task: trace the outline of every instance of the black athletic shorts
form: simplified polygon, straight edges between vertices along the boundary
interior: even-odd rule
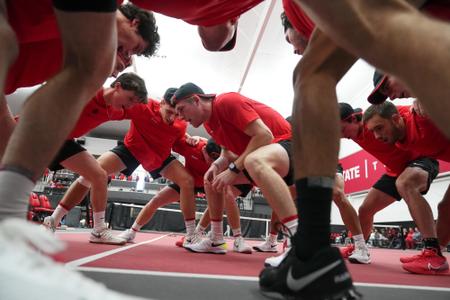
[[[117,8],[117,0],[53,0],[53,6],[59,10],[70,12],[101,12],[108,13],[115,12]]]
[[[48,167],[51,171],[55,171],[60,170],[65,168],[61,164],[61,162],[81,152],[86,151],[86,149],[79,144],[74,140],[67,140],[60,149],[59,151],[53,160]]]
[[[284,177],[283,178],[284,182],[289,186],[293,185],[294,183],[294,175],[293,164],[292,153],[291,144],[292,144],[291,140],[284,140],[277,142],[279,144],[285,149],[288,155],[289,159],[289,169],[288,174]],[[244,174],[251,183],[254,183],[249,173],[244,168],[243,172]]]
[[[126,165],[126,169],[122,170],[121,173],[127,176],[131,176],[135,170],[140,164],[140,163],[129,150],[123,142],[119,141],[117,146],[109,151],[116,154],[122,161]],[[160,173],[170,162],[177,159],[171,154],[165,160],[159,168],[149,171],[149,173],[154,180],[162,176]]]
[[[422,169],[428,173],[428,178],[427,187],[425,191],[421,192],[423,195],[427,193],[433,180],[436,178],[439,172],[439,164],[437,160],[431,158],[423,157],[409,162],[408,167],[417,167]],[[396,183],[397,177],[390,176],[385,173],[372,187],[383,192],[393,197],[398,201],[402,199],[396,187]]]

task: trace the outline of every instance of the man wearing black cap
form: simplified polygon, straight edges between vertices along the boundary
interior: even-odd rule
[[[361,111],[355,112],[348,103],[339,103],[340,108],[342,137],[351,139],[376,158],[386,166],[386,173],[375,183],[365,199],[359,210],[359,216],[365,237],[367,239],[372,227],[374,214],[395,202],[403,198],[408,206],[411,215],[425,238],[425,243],[430,247],[435,244],[439,247],[437,242],[433,216],[429,205],[422,195],[427,193],[431,183],[437,175],[439,170],[439,163],[434,159],[428,158],[412,149],[401,149],[390,143],[385,143],[379,138],[363,123]],[[413,261],[411,257],[401,258],[403,269],[413,273],[435,274],[440,270],[429,269],[427,273],[417,268],[417,262]],[[411,106],[397,106],[398,110],[406,114],[411,112]],[[425,259],[433,259],[431,255],[427,255]],[[424,260],[425,256],[414,256]],[[434,261],[430,261],[435,265]]]
[[[292,185],[292,179],[290,155],[290,143],[291,133],[290,124],[278,113],[270,107],[236,93],[226,93],[217,95],[204,93],[202,89],[192,83],[187,83],[179,88],[173,97],[172,102],[181,118],[189,122],[195,127],[203,125],[216,142],[224,148],[221,155],[205,174],[205,189],[210,212],[212,233],[210,238],[205,239],[199,243],[188,247],[191,251],[200,252],[226,253],[224,247],[222,215],[223,207],[223,191],[228,185],[252,181],[260,187],[264,195],[286,229],[294,233],[297,227],[297,213],[287,185]]]
[[[378,104],[384,102],[388,97],[392,100],[400,98],[408,98],[412,96],[400,82],[392,76],[390,76],[383,74],[376,70],[373,77],[374,89],[368,97],[367,99],[370,103],[374,104]]]
[[[192,143],[191,139],[182,139],[177,141],[173,147],[173,151],[185,157],[185,168],[191,174],[194,179],[195,193],[204,193],[203,183],[203,176],[213,161],[220,155],[221,149],[214,141],[207,141],[206,139],[197,137],[196,143]],[[180,200],[180,186],[175,183],[172,183],[160,190],[144,207],[140,212],[131,228],[121,233],[118,237],[125,239],[128,243],[134,241],[136,234],[143,226],[149,222],[158,208]],[[237,196],[241,195],[246,196],[253,186],[247,185],[245,186],[236,186],[230,188],[230,193],[227,198],[226,205],[227,216],[235,238],[233,250],[240,253],[251,253],[251,247],[248,246],[241,235],[239,209],[235,200]],[[209,224],[209,216],[206,210],[205,213],[196,229],[198,233],[205,235],[205,231]],[[183,247],[185,236],[181,240],[177,242],[177,246]]]
[[[410,88],[412,93],[427,102],[427,109],[441,128],[450,136],[450,129],[447,116],[450,109],[450,102],[445,102],[445,110],[440,105],[443,99],[449,99],[448,88],[450,80],[450,72],[447,67],[449,59],[448,50],[450,43],[447,25],[422,15],[405,1],[376,1],[354,0],[333,1],[323,0],[292,0],[299,10],[304,9],[318,27],[312,35],[302,59],[294,70],[294,88],[293,127],[296,187],[300,192],[297,201],[300,213],[298,237],[296,244],[297,260],[288,261],[275,271],[269,270],[261,274],[260,279],[261,288],[268,292],[292,296],[317,299],[339,297],[356,298],[350,275],[335,249],[330,248],[329,239],[330,214],[334,173],[339,151],[339,119],[337,103],[336,86],[340,80],[360,56],[375,66],[396,76]],[[300,284],[304,278],[323,268],[329,271],[313,283],[305,286]],[[331,280],[336,276],[347,279],[336,283]],[[425,1],[411,1],[419,8]],[[413,46],[405,48],[405,41],[413,41]],[[429,51],[423,51],[423,44],[428,46]],[[445,38],[436,43],[436,36]],[[307,268],[312,271],[301,271]]]

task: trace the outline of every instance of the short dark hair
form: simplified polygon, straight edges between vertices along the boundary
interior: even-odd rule
[[[126,3],[128,4],[122,5],[118,8],[121,13],[127,18],[131,21],[135,19],[139,20],[138,32],[142,37],[148,44],[148,47],[139,55],[143,55],[147,57],[154,55],[159,47],[160,39],[158,32],[158,29],[154,15],[151,11],[144,10],[130,3]]]
[[[144,104],[147,103],[147,91],[145,83],[145,81],[135,73],[122,73],[117,79],[112,82],[110,86],[113,87],[118,82],[120,83],[121,87],[125,90],[133,91],[135,95],[139,98],[139,102]]]
[[[280,17],[281,17],[282,24],[284,28],[284,32],[286,32],[289,28],[293,28],[293,27],[285,13],[286,12],[282,12]]]
[[[209,154],[213,153],[213,152],[221,154],[221,147],[211,138],[209,138],[205,147],[206,152]]]
[[[376,115],[378,115],[383,118],[385,119],[389,119],[394,115],[399,113],[396,107],[393,103],[389,101],[382,102],[384,103],[369,106],[364,113],[363,118],[364,123],[365,123],[369,120]]]

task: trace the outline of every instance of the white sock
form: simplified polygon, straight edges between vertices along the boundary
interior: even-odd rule
[[[363,234],[357,234],[359,235],[354,235],[353,238],[356,246],[360,247],[361,248],[366,248],[365,242]]]
[[[105,211],[100,211],[102,212],[95,212],[93,213],[94,229],[96,231],[101,231],[106,228],[105,217]]]
[[[194,234],[195,230],[195,219],[191,219],[193,220],[185,220],[186,231],[187,235],[191,235]]]
[[[233,235],[233,237],[238,237],[242,235],[241,232],[241,228],[239,227],[235,229],[232,229]]]
[[[286,226],[289,229],[290,233],[292,236],[296,233],[298,224],[298,219],[296,218],[294,219],[283,223],[285,227]]]
[[[135,221],[132,226],[131,229],[136,232],[139,232],[140,230],[143,226],[138,224],[136,221]]]
[[[223,235],[223,220],[219,221],[211,221],[211,229],[212,233],[211,240],[216,241],[222,241],[224,240]]]
[[[58,226],[60,223],[62,219],[68,212],[65,208],[60,205],[58,205],[54,211],[51,216],[52,216],[55,222],[55,226]]]
[[[274,234],[270,233],[268,240],[271,244],[275,244],[277,241],[278,234]]]
[[[0,170],[0,220],[13,217],[17,218],[26,219],[28,209],[29,197],[35,185],[35,183],[25,176],[19,173],[7,170]]]

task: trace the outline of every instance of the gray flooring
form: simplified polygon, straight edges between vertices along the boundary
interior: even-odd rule
[[[213,278],[193,278],[182,276],[159,275],[139,274],[131,274],[91,271],[83,271],[84,274],[93,279],[102,282],[111,288],[126,293],[156,299],[165,299],[169,300],[176,299],[188,300],[209,299],[215,300],[236,299],[268,299],[259,293],[257,280],[246,280],[225,279]],[[439,289],[403,288],[376,286],[370,286],[362,284],[356,284],[359,292],[363,294],[365,300],[382,300],[386,299],[407,300],[420,300],[424,299],[441,300],[450,300],[450,290]]]

